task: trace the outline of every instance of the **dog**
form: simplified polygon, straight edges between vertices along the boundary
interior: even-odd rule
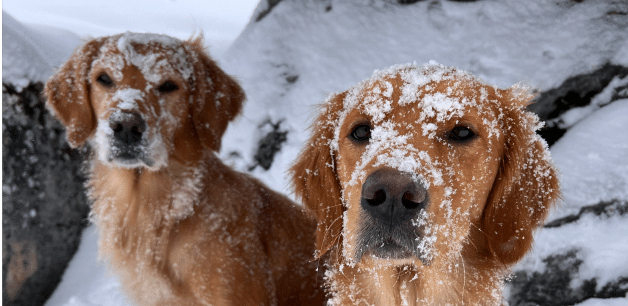
[[[546,144],[535,132],[541,125],[536,116],[525,110],[532,96],[525,87],[517,85],[504,90],[489,86],[469,73],[434,63],[422,66],[411,64],[394,66],[386,70],[375,72],[373,76],[346,91],[331,95],[324,104],[312,127],[312,134],[290,171],[295,193],[316,216],[318,224],[316,242],[317,256],[329,255],[326,283],[331,305],[499,305],[503,303],[502,290],[510,269],[532,246],[534,230],[543,223],[548,211],[559,197],[559,181]]]
[[[104,259],[119,277],[124,291],[139,305],[324,305],[325,294],[320,285],[322,278],[314,260],[315,219],[301,207],[248,175],[231,170],[216,156],[227,124],[240,112],[245,95],[238,83],[219,68],[204,50],[201,36],[185,41],[163,35],[128,33],[92,39],[77,49],[66,63],[48,81],[45,87],[48,107],[65,126],[68,141],[73,148],[88,144],[92,151],[88,164],[88,194],[93,203],[91,217],[99,231],[99,258]]]

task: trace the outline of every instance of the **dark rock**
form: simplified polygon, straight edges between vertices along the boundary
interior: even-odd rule
[[[628,290],[628,277],[622,277],[616,281],[611,283],[606,284],[600,291],[596,293],[594,297],[602,299],[613,298],[617,298],[626,297]]]
[[[592,97],[602,91],[610,82],[614,77],[618,76],[622,78],[628,75],[628,67],[609,64],[608,63],[596,70],[589,73],[571,77],[565,80],[558,88],[552,89],[542,93],[536,100],[534,104],[530,105],[529,109],[537,114],[541,120],[546,120],[558,117],[561,114],[572,108],[589,104]]]
[[[616,77],[622,78],[628,75],[628,67],[617,65],[613,65],[608,63],[598,69],[589,73],[571,77],[567,79],[557,88],[551,89],[540,94],[533,104],[529,105],[530,110],[538,115],[541,120],[546,121],[546,127],[538,132],[551,146],[566,132],[567,128],[561,125],[560,115],[573,108],[586,106],[591,103],[591,99],[607,87],[612,80]],[[609,102],[615,101],[615,97]]]
[[[399,4],[404,5],[413,4],[417,2],[424,1],[422,0],[397,0],[396,2]]]
[[[291,84],[295,83],[298,80],[299,76],[297,75],[290,75],[286,76],[286,81]]]
[[[3,131],[3,214],[2,218],[3,234],[3,291],[3,305],[43,305],[59,283],[66,267],[78,247],[89,209],[86,196],[83,189],[84,177],[80,174],[82,166],[81,153],[71,149],[66,142],[64,129],[48,111],[41,95],[43,84],[39,83],[31,84],[19,92],[12,85],[3,83]]]
[[[267,8],[259,13],[257,17],[255,19],[256,23],[260,21],[270,13],[275,6],[279,4],[282,0],[261,0],[267,2]]]
[[[577,278],[578,273],[582,260],[576,256],[578,250],[571,250],[566,253],[549,256],[542,261],[546,266],[544,273],[536,272],[530,273],[523,271],[519,271],[515,272],[510,283],[511,293],[509,304],[514,306],[535,305],[542,306],[565,305],[572,305],[595,295],[596,280],[585,280],[580,287],[575,289],[570,286],[572,279]]]
[[[562,254],[551,255],[544,259],[545,271],[531,273],[524,271],[518,271],[514,273],[509,283],[511,293],[508,303],[512,306],[557,306],[578,304],[590,298],[603,299],[625,297],[628,292],[628,277],[624,277],[604,285],[601,289],[597,290],[597,279],[582,280],[579,286],[575,288],[571,285],[573,279],[578,279],[579,268],[583,262],[577,255],[579,251],[575,249]]]
[[[611,101],[615,101],[621,99],[628,99],[628,84],[616,88],[614,93],[611,99]]]
[[[255,164],[249,167],[249,171],[254,170],[258,165],[266,170],[270,169],[276,153],[280,151],[282,145],[287,139],[287,131],[280,130],[281,120],[276,123],[268,120],[258,127],[261,129],[267,125],[271,126],[271,130],[263,137],[258,141],[258,148],[254,156],[254,160]]]
[[[594,205],[581,207],[579,213],[575,215],[571,215],[558,219],[549,222],[544,225],[545,228],[550,228],[559,227],[566,224],[570,223],[575,222],[581,218],[585,214],[592,214],[596,216],[602,216],[609,217],[615,215],[625,215],[628,211],[628,201],[623,201],[613,200],[615,201],[604,202]]]

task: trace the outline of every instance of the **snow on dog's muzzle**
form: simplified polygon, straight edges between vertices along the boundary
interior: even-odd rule
[[[147,127],[146,121],[138,113],[118,111],[113,113],[107,121],[108,125],[110,140],[109,152],[107,160],[113,162],[130,167],[137,167],[143,164],[149,167],[153,166],[154,161],[146,156],[146,139],[145,134]]]

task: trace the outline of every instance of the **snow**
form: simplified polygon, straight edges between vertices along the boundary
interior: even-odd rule
[[[68,31],[51,27],[42,28],[23,25],[8,14],[3,11],[2,16],[3,23],[2,36],[2,81],[14,84],[18,90],[28,85],[29,81],[45,81],[53,72],[52,68],[58,66],[64,62],[75,47],[79,42],[78,36]]]
[[[553,219],[564,215],[577,213],[581,206],[595,204],[601,201],[620,199],[628,200],[628,164],[626,160],[628,149],[628,135],[625,131],[628,126],[628,98],[613,103],[598,110],[580,122],[571,129],[552,147],[551,152],[556,164],[561,172],[562,191],[565,204],[549,218]]]
[[[98,235],[95,225],[90,225],[82,233],[82,241],[76,254],[70,263],[64,275],[62,283],[46,303],[49,306],[55,305],[78,306],[105,306],[130,305],[125,297],[120,290],[118,281],[113,273],[109,273],[104,263],[96,262],[98,255],[97,245]]]
[[[121,110],[133,110],[138,109],[138,104],[134,101],[141,101],[144,95],[143,91],[131,88],[124,88],[116,91],[111,99],[114,101],[120,101],[117,106]]]
[[[222,55],[241,31],[249,20],[258,0],[158,0],[150,2],[138,1],[112,0],[105,2],[87,2],[79,0],[48,1],[42,0],[8,0],[2,2],[2,9],[18,20],[38,28],[46,29],[52,26],[70,30],[82,38],[88,36],[95,37],[115,34],[128,31],[161,33],[181,39],[188,39],[193,33],[203,31],[211,51],[215,55]],[[77,44],[70,44],[70,50]]]
[[[39,11],[17,1],[4,1],[3,10],[3,80],[19,87],[27,85],[28,80],[45,81],[80,42],[79,37],[105,35],[129,31],[163,33],[185,40],[198,30],[204,31],[210,51],[228,73],[239,79],[248,97],[243,115],[229,127],[223,141],[222,158],[238,170],[247,171],[260,135],[259,126],[267,120],[282,121],[288,138],[268,172],[258,167],[251,173],[275,189],[290,194],[286,172],[309,136],[308,126],[318,111],[316,105],[324,101],[330,93],[346,90],[372,75],[373,71],[401,63],[425,63],[433,59],[445,65],[458,67],[502,88],[521,82],[540,90],[556,87],[569,76],[594,70],[607,62],[628,65],[628,19],[624,15],[607,12],[628,12],[628,4],[621,1],[517,0],[465,2],[443,1],[422,1],[402,7],[383,1],[283,0],[261,22],[250,22],[229,48],[230,40],[220,35],[239,32],[241,28],[225,23],[217,27],[213,18],[227,9],[189,0],[179,1],[158,1],[156,5],[123,1],[93,3],[36,1],[42,7]],[[564,204],[551,215],[552,219],[576,212],[583,206],[614,198],[628,200],[628,163],[624,160],[628,149],[628,102],[624,100],[604,107],[609,93],[601,92],[595,107],[573,111],[567,124],[573,127],[552,148],[552,155],[562,174]],[[538,267],[537,260],[557,248],[580,247],[579,255],[588,258],[581,270],[582,278],[601,275],[607,279],[628,274],[628,265],[623,254],[628,252],[626,217],[614,216],[602,227],[593,227],[593,217],[580,220],[577,224],[539,231],[534,251],[522,265],[534,269]],[[91,225],[83,234],[83,241],[60,285],[46,305],[128,305],[114,277],[108,276],[105,267],[96,260],[96,232]],[[626,305],[626,299],[592,300],[577,305],[581,306]],[[257,13],[266,10],[264,3],[258,6]],[[615,85],[627,80],[615,79]]]
[[[164,74],[170,73],[174,69],[179,73],[187,80],[193,74],[193,69],[190,61],[187,57],[184,48],[180,48],[181,40],[160,34],[151,34],[126,32],[117,39],[116,48],[121,51],[126,61],[140,68],[143,76],[152,85],[161,81]],[[157,44],[172,48],[167,50],[168,58],[160,58],[159,53],[151,53],[143,54],[136,52],[133,46],[134,43],[147,45],[152,44]],[[103,48],[110,48],[110,45],[104,45]]]
[[[602,299],[590,299],[583,302],[575,305],[576,306],[624,306],[628,304],[628,297],[624,298]]]

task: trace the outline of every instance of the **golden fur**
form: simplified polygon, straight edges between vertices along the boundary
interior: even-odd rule
[[[487,85],[465,72],[437,65],[422,66],[406,65],[375,73],[373,77],[344,92],[330,96],[313,126],[311,138],[291,169],[296,193],[316,216],[318,222],[316,242],[318,256],[328,253],[330,257],[326,284],[333,305],[501,305],[504,279],[513,265],[532,247],[533,231],[541,225],[559,194],[557,174],[544,141],[537,136],[538,118],[525,110],[532,96],[518,86],[503,90]],[[382,210],[385,218],[379,219],[369,212],[386,200],[365,189],[373,185],[369,180],[395,189],[398,182],[409,183],[416,191],[403,193],[396,206]],[[359,125],[370,127],[369,139],[360,138]],[[394,218],[406,221],[397,225]]]
[[[99,228],[99,253],[120,277],[124,291],[139,305],[323,305],[324,296],[313,260],[315,221],[289,199],[271,190],[258,180],[229,168],[216,156],[225,127],[240,111],[245,95],[237,82],[223,72],[205,52],[200,38],[184,42],[163,35],[127,33],[90,40],[78,49],[48,82],[45,89],[49,107],[65,126],[69,143],[76,148],[89,141],[93,152],[89,167],[88,191],[93,202],[92,218]]]

